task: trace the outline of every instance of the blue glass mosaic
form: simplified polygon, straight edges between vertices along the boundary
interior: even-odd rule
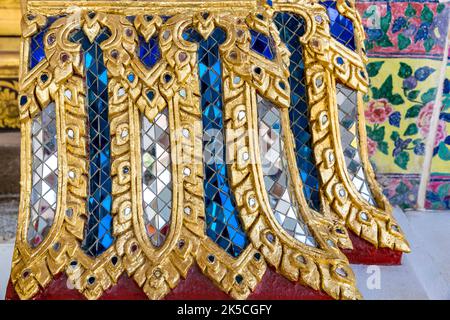
[[[59,17],[56,16],[52,17],[52,16],[47,18],[47,22],[45,26],[37,33],[31,37],[29,50],[30,48],[29,69],[31,70],[45,58],[44,41],[44,37],[48,29]]]
[[[144,37],[140,36],[139,37],[138,55],[143,64],[149,69],[150,69],[159,61],[161,57],[161,53],[158,38],[158,34],[151,36],[148,42],[145,41]]]
[[[275,58],[276,54],[274,43],[273,39],[272,38],[254,30],[250,29],[251,39],[251,43],[250,48],[254,51],[261,55],[270,60],[272,60]]]
[[[327,8],[327,13],[330,20],[330,31],[332,36],[338,41],[350,49],[354,51],[356,49],[355,45],[354,32],[353,24],[351,20],[344,16],[340,14],[336,7],[336,1],[321,1],[320,4]]]
[[[161,16],[160,16],[164,24],[169,18],[170,20],[171,16],[166,15],[163,15]],[[132,23],[134,23],[136,17],[134,16],[127,16],[126,18]],[[145,15],[144,18],[148,21],[149,21],[153,20],[154,16],[152,15]]]
[[[222,76],[222,69],[219,54],[219,46],[226,40],[226,34],[221,28],[216,28],[206,40],[194,30],[189,28],[183,35],[185,40],[198,43],[198,69],[200,81],[200,87],[202,111],[204,160],[204,179],[206,230],[207,235],[217,244],[232,256],[237,257],[244,250],[248,243],[246,235],[242,228],[238,215],[234,198],[229,185],[226,161],[226,152],[223,125]]]
[[[98,256],[112,245],[113,241],[112,230],[112,217],[111,213],[112,199],[111,165],[110,152],[110,132],[108,114],[108,81],[107,70],[103,60],[103,53],[99,44],[109,38],[111,34],[107,29],[103,29],[92,44],[80,29],[71,36],[71,41],[80,43],[82,47],[85,70],[85,80],[87,101],[89,140],[89,182],[88,205],[88,217],[85,229],[85,237],[82,246],[84,251],[92,256]]]
[[[291,54],[289,67],[290,75],[289,80],[291,91],[291,104],[289,110],[289,115],[296,148],[296,161],[303,184],[303,189],[305,197],[310,207],[318,211],[320,210],[319,181],[312,148],[311,133],[309,122],[306,86],[302,53],[302,45],[299,38],[305,33],[305,24],[303,19],[299,16],[286,12],[280,12],[275,15],[274,21],[279,31],[281,40],[285,43]]]

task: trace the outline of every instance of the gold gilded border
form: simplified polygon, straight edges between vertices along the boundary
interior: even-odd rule
[[[277,59],[271,63],[251,51],[245,39],[248,35],[242,36],[236,61],[225,59],[226,66],[224,93],[227,129],[227,139],[232,141],[229,147],[234,157],[231,167],[232,185],[244,224],[253,244],[259,249],[268,263],[290,280],[298,282],[318,290],[323,290],[334,298],[349,299],[359,298],[360,294],[356,288],[354,276],[346,258],[340,252],[329,231],[329,220],[308,208],[302,192],[302,186],[296,166],[293,142],[287,110],[289,106],[288,71],[284,62],[287,57],[287,50],[281,43],[274,25],[270,23],[272,11],[264,12],[262,19],[252,15],[247,18],[247,23],[251,25],[260,24],[259,31],[272,35],[277,46]],[[313,233],[319,244],[318,248],[311,247],[297,241],[284,231],[274,218],[265,189],[260,159],[257,117],[257,106],[256,97],[257,93],[272,102],[280,108],[286,154],[293,182],[299,213]],[[248,156],[244,157],[245,152]]]
[[[329,33],[329,27],[321,25],[315,36],[301,39],[304,44],[304,57],[306,77],[310,107],[310,120],[312,131],[316,162],[322,183],[321,191],[323,201],[333,209],[333,213],[341,220],[345,221],[345,225],[357,235],[368,241],[377,247],[385,247],[400,251],[409,252],[409,245],[392,215],[392,208],[382,193],[374,178],[374,174],[366,153],[367,147],[361,95],[367,92],[368,80],[364,62],[366,58],[361,50],[364,37],[360,28],[355,28],[356,39],[360,54],[354,53],[331,37]],[[341,145],[335,84],[338,81],[353,89],[358,91],[358,128],[360,136],[360,144],[359,149],[370,187],[380,208],[369,205],[359,194],[349,179]],[[359,19],[357,12],[353,9],[347,14],[357,27]],[[320,76],[322,85],[318,88],[316,80]],[[338,60],[339,56],[344,61],[341,65]],[[278,8],[282,10],[292,10],[292,8]],[[338,6],[339,10],[343,13],[344,8]]]
[[[20,94],[28,96],[28,102],[19,109],[22,132],[21,202],[17,242],[14,254],[12,279],[20,298],[31,298],[58,273],[65,271],[73,285],[89,299],[97,299],[126,271],[151,299],[161,299],[184,277],[195,260],[205,274],[221,289],[237,299],[245,299],[253,291],[265,272],[267,262],[287,278],[326,292],[334,298],[353,299],[359,297],[353,273],[338,246],[349,248],[351,244],[343,225],[375,245],[405,251],[410,250],[391,214],[392,210],[375,181],[373,171],[368,161],[364,120],[359,116],[360,152],[369,183],[380,209],[371,206],[361,199],[349,180],[341,148],[335,86],[336,80],[358,91],[358,113],[362,115],[362,94],[367,91],[366,57],[362,47],[363,33],[360,19],[353,6],[338,0],[338,10],[354,22],[357,46],[356,53],[331,38],[325,7],[315,2],[299,1],[274,1],[273,7],[254,1],[230,1],[199,1],[146,3],[139,1],[81,1],[71,8],[68,1],[28,1],[29,14],[22,21],[23,34],[20,69]],[[244,227],[251,241],[239,257],[234,259],[206,236],[204,223],[202,126],[197,59],[197,45],[182,39],[183,29],[193,25],[205,39],[217,25],[226,30],[228,39],[220,46],[223,74],[224,126],[228,149],[234,161],[229,167],[231,185]],[[91,41],[104,26],[110,29],[112,36],[101,44],[108,73],[109,113],[111,141],[111,170],[113,186],[113,217],[115,244],[97,258],[90,258],[81,248],[87,211],[88,173],[84,72],[79,45],[68,40],[69,33],[81,27]],[[306,33],[302,38],[315,156],[322,182],[321,188],[323,208],[319,213],[310,209],[304,197],[295,158],[295,149],[288,116],[290,97],[288,78],[289,53],[271,20],[274,12],[288,11],[302,16],[306,22]],[[295,240],[284,231],[273,217],[263,183],[257,132],[257,94],[274,103],[280,110],[284,142],[295,199],[300,214],[318,242],[318,248],[310,247]],[[171,229],[164,245],[157,250],[150,244],[142,220],[140,121],[142,115],[152,121],[164,108],[168,108],[170,131],[173,193]],[[59,188],[57,211],[51,231],[36,250],[28,249],[25,238],[31,185],[30,125],[33,117],[51,101],[55,101],[57,107]],[[46,58],[29,72],[28,67],[30,37],[46,24],[46,15],[67,13],[50,27],[44,38]],[[148,71],[136,55],[137,35],[148,39],[158,33],[162,59]],[[250,41],[249,28],[274,38],[277,55],[272,62],[249,50]],[[165,13],[173,16],[165,22],[159,17],[149,19],[138,5],[143,5],[147,14]],[[42,73],[48,74],[49,80],[44,83],[39,79]],[[154,90],[154,100],[146,97],[147,90]],[[124,14],[136,16],[132,23]],[[129,73],[134,73],[135,80],[128,79]],[[230,3],[236,5],[230,14]],[[361,219],[363,211],[369,220]]]
[[[184,61],[180,65],[179,53],[173,49],[171,37],[162,38],[162,34],[177,34],[178,20],[182,17],[174,17],[163,26],[161,18],[157,17],[149,22],[144,15],[135,17],[134,25],[140,34],[147,40],[153,35],[158,33],[161,40],[162,58],[149,72],[135,55],[132,60],[131,67],[125,72],[125,76],[133,72],[138,77],[131,84],[125,95],[132,95],[136,108],[131,104],[129,109],[130,125],[130,135],[132,178],[132,192],[131,201],[132,215],[127,214],[127,207],[121,208],[119,218],[115,220],[116,231],[120,234],[117,245],[120,253],[124,255],[125,266],[127,271],[151,299],[160,299],[176,286],[181,276],[185,278],[193,261],[198,245],[200,223],[189,223],[184,211],[183,205],[191,198],[192,189],[187,186],[186,179],[181,172],[185,169],[179,165],[181,159],[193,157],[193,141],[180,141],[177,130],[184,105],[190,106],[195,104],[189,87],[185,89],[189,97],[188,101],[181,102],[178,91],[182,83],[191,82],[188,61]],[[157,249],[150,244],[143,224],[142,195],[141,153],[140,146],[140,126],[141,115],[152,121],[164,108],[168,108],[171,148],[172,176],[172,213],[169,234],[162,247]],[[153,101],[149,101],[146,97],[147,90],[152,90],[154,95]],[[194,170],[193,163],[186,161],[189,170]],[[166,76],[170,76],[173,80],[166,82]],[[198,208],[198,204],[192,207]]]
[[[18,81],[11,79],[0,79],[0,128],[6,127],[13,128],[20,128],[19,116],[18,101]]]
[[[261,281],[266,269],[265,261],[259,257],[259,254],[250,242],[238,258],[233,258],[207,236],[205,236],[200,244],[199,251],[196,258],[198,264],[202,271],[220,288],[236,299],[245,299],[255,288],[257,284]],[[236,36],[238,34],[236,26],[246,29],[244,22],[245,16],[237,15],[233,17],[226,14],[210,14],[204,17],[201,13],[196,13],[192,18],[192,24],[205,39],[209,36],[216,26],[224,29],[227,34],[227,38],[220,48],[220,55],[226,59],[230,56],[231,52],[237,52],[240,43]],[[224,121],[226,121],[228,109],[226,101],[227,100],[225,91],[222,98],[224,102]],[[201,171],[197,173],[201,187],[201,192],[203,195],[203,165]],[[199,89],[197,65],[193,70],[194,83]],[[227,64],[222,62],[223,82],[226,81]],[[197,44],[189,44],[189,47],[194,50],[196,56]],[[197,153],[198,159],[203,162],[203,149],[201,153]],[[197,103],[198,108],[196,112],[201,116],[200,103]],[[199,135],[200,144],[202,140],[202,129]],[[224,128],[226,140],[228,141],[226,128]],[[204,202],[202,201],[201,206],[203,212],[204,210]],[[212,255],[214,258],[212,262],[209,258]],[[180,40],[187,45],[186,41]],[[201,122],[201,117],[197,120]],[[196,63],[197,59],[192,60]]]

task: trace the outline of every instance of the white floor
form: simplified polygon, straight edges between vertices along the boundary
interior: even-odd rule
[[[411,253],[403,255],[402,266],[372,266],[356,265],[352,266],[357,278],[358,286],[365,299],[403,299],[407,300],[416,299],[450,299],[450,211],[410,211],[404,212],[397,208],[394,214],[411,245]]]
[[[352,265],[357,278],[358,286],[364,298],[368,300],[379,299],[403,299],[407,300],[426,299],[443,299],[450,300],[450,211],[403,212],[397,208],[395,215],[400,225],[406,234],[412,248],[412,253],[403,255],[402,266],[380,266]],[[13,249],[13,242],[8,243],[0,243],[0,300],[4,297],[9,274]]]
[[[8,243],[0,243],[0,299],[3,300],[6,292],[6,288],[8,283],[10,272],[11,263],[14,244],[10,242]]]

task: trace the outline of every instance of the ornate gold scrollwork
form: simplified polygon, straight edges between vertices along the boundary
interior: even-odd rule
[[[358,44],[358,52],[353,52],[331,37],[324,7],[319,4],[302,1],[274,1],[272,7],[251,1],[243,4],[231,14],[225,2],[199,5],[187,11],[185,7],[170,7],[167,17],[158,16],[164,6],[147,7],[144,15],[138,7],[117,8],[115,4],[103,5],[94,1],[82,8],[60,8],[55,4],[30,1],[29,8],[37,12],[24,16],[20,94],[28,99],[20,107],[22,138],[21,180],[22,190],[17,238],[11,278],[17,292],[22,299],[30,299],[58,273],[65,272],[73,285],[89,299],[97,299],[126,271],[151,299],[161,299],[183,279],[194,261],[215,284],[234,298],[244,299],[253,291],[266,271],[266,262],[288,279],[324,291],[334,298],[351,299],[360,297],[351,268],[338,247],[351,248],[351,243],[343,225],[375,245],[406,251],[409,247],[391,215],[391,209],[376,183],[366,153],[364,121],[358,121],[362,160],[375,198],[380,207],[376,208],[362,199],[349,180],[342,153],[335,97],[337,81],[358,92],[360,110],[362,106],[361,95],[366,91],[365,56],[361,51],[362,32],[358,15],[346,2],[338,0],[338,9],[354,21]],[[230,183],[241,219],[250,241],[238,257],[232,257],[206,235],[205,222],[202,113],[197,51],[198,45],[183,39],[183,31],[192,26],[205,40],[217,26],[226,31],[226,40],[220,47],[223,88],[223,124],[227,140],[226,147],[233,160],[228,166]],[[85,73],[80,44],[69,41],[73,31],[82,30],[91,43],[104,27],[109,30],[111,36],[100,44],[108,74],[109,119],[111,143],[112,208],[114,244],[96,258],[86,255],[81,246],[85,231],[89,183],[88,137],[86,101]],[[306,201],[295,158],[295,146],[288,115],[290,103],[289,72],[289,53],[272,21],[274,13],[281,11],[294,12],[306,21],[306,33],[302,38],[314,152],[322,182],[321,189],[322,211],[310,209]],[[30,135],[32,119],[52,100],[56,105],[58,156],[58,198],[55,219],[43,242],[35,250],[26,245],[32,172]],[[151,245],[144,226],[143,213],[141,141],[142,116],[152,123],[163,112],[168,115],[170,142],[172,197],[170,231],[161,247]],[[267,100],[279,111],[287,172],[298,216],[310,230],[317,245],[310,246],[295,239],[275,220],[265,188],[258,141],[258,96]],[[49,26],[44,38],[45,58],[29,71],[26,67],[29,60],[30,38],[48,23],[46,15],[64,14]],[[162,57],[150,68],[145,67],[136,52],[139,39],[148,40],[157,36]],[[276,56],[271,62],[250,49],[250,29],[273,38]],[[343,58],[344,64],[337,63],[337,56]],[[359,219],[362,211],[369,220]],[[316,81],[319,77],[323,80],[319,87]]]
[[[335,298],[358,298],[359,294],[354,285],[355,279],[346,259],[338,249],[334,240],[329,237],[327,219],[318,213],[309,210],[301,191],[302,185],[295,164],[294,150],[287,112],[289,105],[289,89],[282,84],[288,83],[288,72],[283,61],[286,57],[286,50],[278,50],[278,61],[270,64],[249,49],[249,43],[241,40],[238,52],[239,61],[232,61],[225,59],[226,68],[224,97],[228,114],[228,132],[233,133],[231,146],[235,161],[231,166],[232,183],[244,225],[249,234],[253,244],[261,251],[267,262],[288,279],[308,285],[317,290],[323,290]],[[257,103],[256,94],[269,100],[280,108],[282,126],[284,131],[284,141],[289,168],[295,189],[295,196],[300,215],[312,231],[319,244],[319,248],[314,248],[298,241],[284,231],[276,220],[265,191],[258,144]],[[283,48],[276,29],[270,22],[264,27],[260,26],[259,31],[269,34],[274,38],[278,48]],[[249,17],[250,25],[262,20]],[[264,21],[271,21],[271,14],[266,14]],[[245,111],[246,117],[240,117],[240,111]],[[244,152],[249,152],[249,157],[242,157]],[[241,80],[235,81],[236,76]]]
[[[223,290],[231,295],[232,297],[242,299],[247,297],[260,281],[265,271],[266,267],[265,263],[263,259],[257,258],[258,254],[253,245],[249,244],[238,258],[234,258],[229,255],[208,237],[204,236],[200,244],[196,259],[198,264],[204,273],[212,280]],[[237,45],[235,37],[235,23],[242,22],[242,18],[216,14],[218,15],[208,14],[205,19],[200,12],[182,22],[176,34],[181,36],[183,29],[192,24],[206,40],[217,25],[227,31],[227,39],[224,44],[220,47],[220,53],[221,57],[227,57],[231,50],[235,50]],[[178,43],[182,46],[183,50],[190,53],[191,61],[193,60],[192,73],[190,81],[193,87],[192,92],[197,95],[199,94],[198,70],[196,65],[197,57],[196,58],[197,45],[189,43],[183,39],[179,39]],[[199,171],[195,172],[197,176],[197,187],[201,194],[203,194],[203,166],[200,164]],[[195,114],[199,116],[201,115],[200,103],[198,101],[195,108]],[[203,199],[200,199],[199,206],[201,212],[204,212],[204,204]],[[201,125],[197,138],[201,144],[202,136]],[[203,154],[203,150],[198,150],[194,155],[199,155]],[[241,281],[236,281],[236,277],[244,279]],[[201,123],[201,118],[197,118],[197,123]],[[210,255],[214,255],[214,260],[211,261]],[[225,94],[223,98],[225,101]]]
[[[18,128],[20,125],[18,120],[19,118],[19,113],[17,104],[17,100],[18,82],[14,80],[7,79],[3,80],[0,80],[0,127]]]
[[[152,121],[164,108],[168,108],[171,146],[172,178],[173,192],[170,234],[161,248],[154,248],[149,242],[143,226],[142,191],[141,187],[142,175],[140,171],[135,171],[132,177],[132,215],[128,218],[122,214],[126,212],[126,207],[121,209],[119,219],[115,225],[115,231],[121,233],[117,244],[119,252],[124,254],[126,270],[144,290],[151,300],[161,298],[177,285],[180,277],[185,277],[194,259],[198,246],[199,238],[203,237],[203,226],[201,222],[201,198],[197,195],[202,191],[198,187],[200,179],[195,173],[202,169],[192,161],[196,152],[195,139],[182,139],[177,129],[182,125],[192,127],[190,132],[195,132],[196,127],[192,125],[197,115],[192,107],[197,105],[198,99],[193,93],[196,89],[190,84],[194,81],[190,71],[195,60],[185,51],[181,62],[179,57],[181,51],[172,46],[172,38],[176,38],[178,25],[184,21],[177,15],[161,27],[161,17],[147,21],[145,16],[136,16],[134,23],[136,28],[146,40],[158,33],[161,40],[162,59],[148,72],[137,57],[133,58],[130,69],[125,74],[133,71],[138,79],[132,83],[129,92],[133,98],[134,105],[129,108],[131,152],[131,168],[141,168],[140,143],[140,113]],[[144,96],[151,89],[154,97],[151,102]],[[179,94],[181,88],[185,89],[186,99],[182,98]],[[192,173],[189,177],[183,175],[183,170],[188,170]],[[185,208],[190,208],[188,215]],[[133,249],[137,242],[137,248]]]
[[[364,200],[351,182],[346,169],[341,143],[336,95],[336,82],[339,82],[358,92],[358,114],[363,115],[363,106],[362,95],[366,93],[368,88],[368,79],[365,69],[366,57],[363,48],[364,33],[361,27],[360,19],[355,9],[343,4],[344,1],[338,1],[338,6],[339,11],[353,21],[357,49],[356,53],[347,48],[330,36],[328,24],[317,24],[316,33],[310,37],[305,37],[301,40],[304,44],[304,58],[310,108],[310,120],[312,131],[316,162],[322,182],[321,190],[323,202],[327,203],[338,218],[345,221],[345,225],[357,235],[368,241],[377,247],[385,247],[400,251],[409,252],[409,245],[392,215],[392,208],[376,182],[373,170],[368,159],[364,116],[358,116],[359,149],[366,177],[378,207],[371,205]],[[299,14],[301,10],[281,5],[274,10],[291,10]],[[317,77],[324,79],[324,84],[319,89],[316,84]],[[328,120],[323,122],[325,116]]]

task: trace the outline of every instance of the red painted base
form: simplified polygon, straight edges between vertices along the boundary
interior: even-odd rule
[[[291,282],[278,274],[269,268],[254,292],[247,299],[256,300],[325,300],[332,299],[326,294]],[[168,294],[164,299],[173,300],[220,300],[231,299],[228,295],[219,289],[195,266],[191,268],[185,280],[181,280],[177,287]],[[67,288],[67,277],[63,274],[57,275],[51,284],[34,297],[35,300],[85,300],[84,296],[76,290]],[[135,282],[126,275],[122,275],[117,284],[105,292],[100,300],[141,300],[148,299],[144,292],[139,288]],[[19,298],[14,289],[11,282],[9,282],[6,295],[6,300],[18,300]]]
[[[388,248],[375,248],[372,244],[350,232],[349,233],[350,238],[353,244],[353,250],[343,249],[342,251],[347,257],[351,263],[356,264],[379,265],[401,265],[402,252],[392,250]]]

